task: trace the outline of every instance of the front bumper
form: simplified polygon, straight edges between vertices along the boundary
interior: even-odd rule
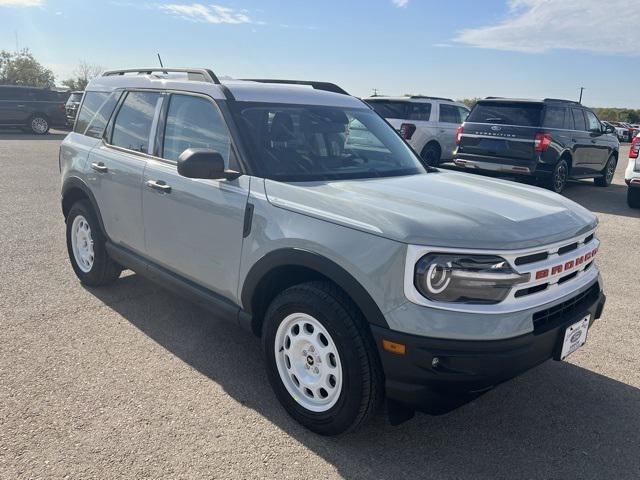
[[[415,336],[371,325],[384,369],[387,398],[413,409],[436,415],[448,412],[476,398],[497,385],[518,375],[552,358],[557,358],[566,327],[578,321],[587,314],[591,314],[591,322],[600,317],[605,303],[605,297],[597,283],[590,291],[572,304],[568,302],[539,313],[540,322],[531,333],[508,339],[483,341],[473,340],[453,340]],[[383,348],[383,340],[405,345],[405,354],[392,353]]]

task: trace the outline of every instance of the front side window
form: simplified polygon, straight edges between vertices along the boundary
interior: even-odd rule
[[[150,140],[150,134],[156,107],[160,98],[160,94],[155,92],[144,92],[134,91],[128,93],[115,119],[111,143],[112,145],[144,153],[148,153]]]
[[[572,107],[571,112],[572,110],[572,115],[574,122],[574,126],[575,130],[580,130],[582,131],[587,130],[585,120],[582,109],[573,109]]]
[[[168,111],[164,137],[163,158],[176,161],[180,155],[188,148],[204,148],[216,151],[222,155],[226,166],[228,166],[231,149],[231,139],[224,120],[218,109],[208,100],[203,97],[175,94],[171,96]]]
[[[74,131],[81,134],[84,134],[90,122],[94,117],[102,105],[109,95],[109,92],[87,92],[83,103],[77,116],[75,124]]]
[[[587,120],[588,124],[587,123],[588,130],[592,131],[593,132],[600,132],[602,131],[602,127],[599,121],[593,112],[586,110],[584,112],[586,115]]]
[[[424,173],[424,169],[415,155],[394,130],[375,113],[368,109],[245,102],[235,102],[231,105],[238,124],[242,126],[240,132],[260,175],[267,178],[283,181],[304,181],[383,177]]]

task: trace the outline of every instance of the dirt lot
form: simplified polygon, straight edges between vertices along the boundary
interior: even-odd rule
[[[570,185],[566,195],[597,213],[601,222],[599,264],[603,274],[608,301],[603,318],[592,328],[587,345],[564,363],[549,362],[442,418],[422,415],[399,427],[390,427],[382,414],[363,430],[339,439],[318,438],[293,422],[280,407],[265,378],[258,340],[131,273],[107,289],[84,289],[77,281],[67,259],[59,200],[58,148],[62,135],[38,138],[18,133],[0,135],[0,478],[251,478],[256,477],[301,478],[487,478],[640,478],[640,251],[640,212],[626,208],[623,176],[626,155],[619,164],[614,185],[606,189],[594,187],[590,180]]]

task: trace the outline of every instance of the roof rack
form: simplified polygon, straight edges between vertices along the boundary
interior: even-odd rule
[[[579,102],[574,101],[570,100],[562,99],[550,98],[546,98],[542,100],[545,102],[558,102],[574,104],[579,105]]]
[[[408,95],[409,98],[414,99],[425,99],[440,100],[449,101],[453,102],[454,100],[449,98],[421,95]]]
[[[325,82],[310,81],[294,80],[272,79],[241,79],[244,81],[250,81],[262,83],[283,84],[306,85],[311,87],[317,90],[321,90],[350,96],[350,94],[336,84]]]
[[[128,73],[146,74],[150,75],[154,73],[162,73],[166,74],[171,73],[187,73],[188,80],[195,81],[203,81],[216,84],[222,84],[217,77],[210,69],[198,68],[193,69],[191,68],[167,68],[155,67],[153,68],[125,69],[115,70],[111,70],[103,72],[102,76],[109,76],[124,75]]]

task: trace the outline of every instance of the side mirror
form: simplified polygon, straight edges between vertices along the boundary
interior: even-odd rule
[[[177,169],[179,174],[187,178],[208,179],[235,179],[241,175],[239,172],[225,169],[224,160],[221,154],[217,151],[203,148],[187,148],[179,157],[177,163]]]
[[[608,134],[610,134],[615,133],[615,129],[613,126],[609,125],[603,125],[603,133]]]

